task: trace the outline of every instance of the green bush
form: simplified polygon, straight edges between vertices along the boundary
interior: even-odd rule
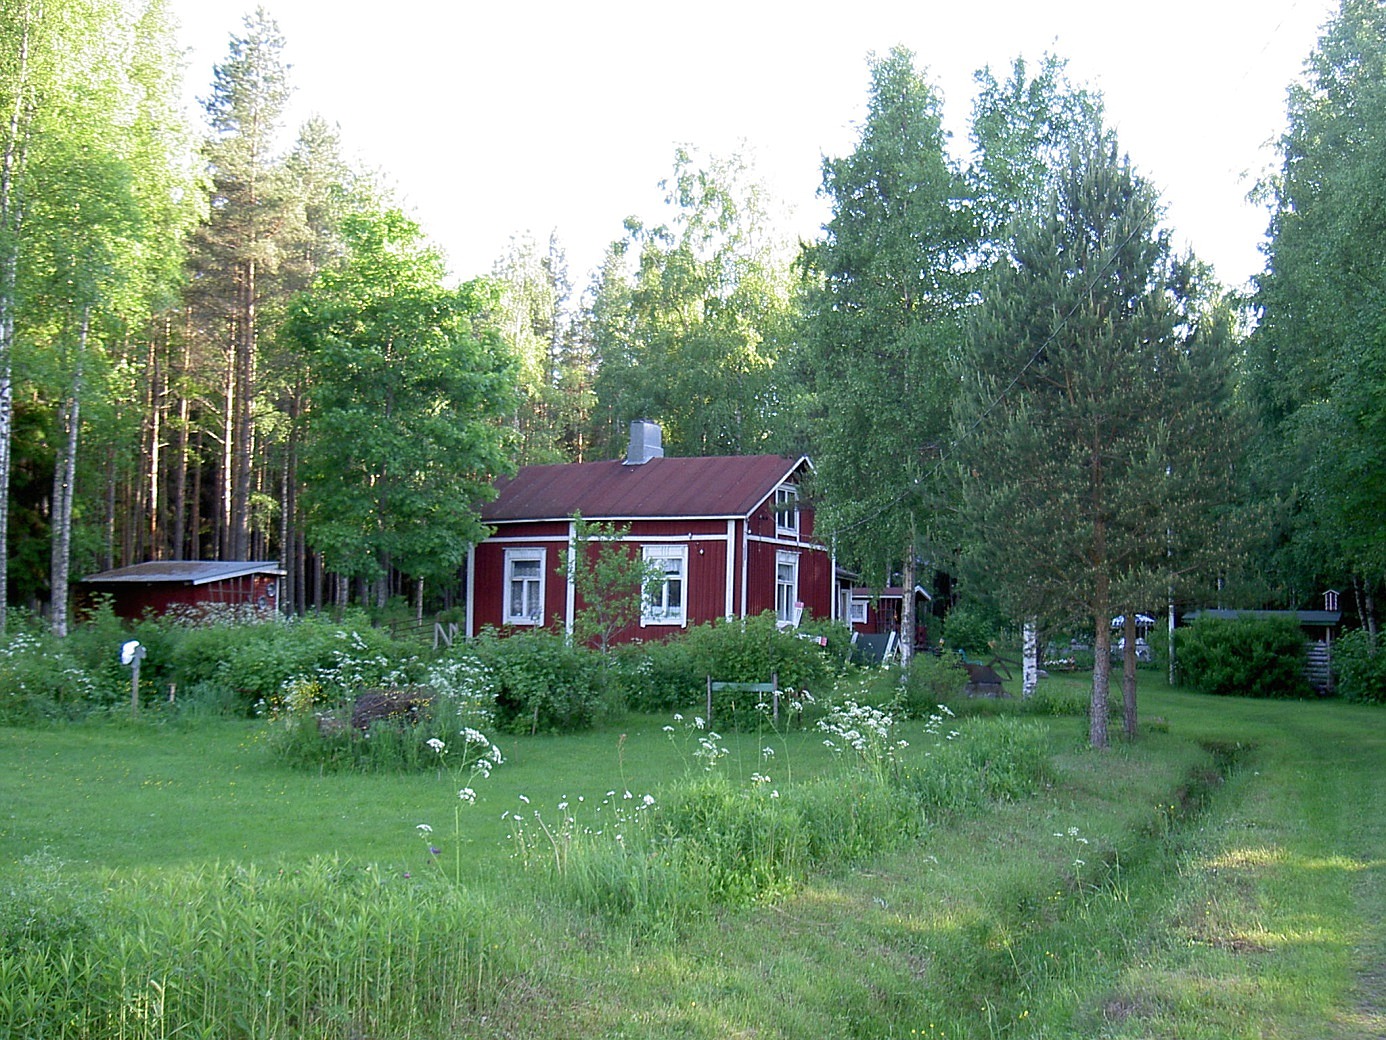
[[[274,706],[286,684],[296,679],[314,678],[345,698],[360,689],[411,684],[417,677],[419,665],[409,647],[395,642],[386,631],[349,621],[342,623],[317,614],[298,618],[245,619],[217,617],[206,619],[170,620],[164,624],[168,631],[168,679],[181,689],[217,685],[233,693],[245,715]]]
[[[1379,645],[1374,648],[1366,630],[1356,630],[1347,633],[1333,646],[1334,662],[1340,694],[1348,700],[1372,703],[1386,703],[1386,650]]]
[[[606,670],[598,653],[569,643],[563,636],[542,630],[501,637],[494,632],[486,632],[473,644],[478,659],[493,679],[495,724],[500,731],[512,733],[571,732],[592,727],[601,711]]]
[[[930,653],[918,653],[912,658],[897,699],[897,711],[907,718],[925,718],[934,712],[937,705],[958,697],[969,678],[957,654],[947,653],[937,656]]]
[[[0,641],[0,724],[11,725],[33,724],[40,721],[75,718],[112,703],[115,695],[110,688],[99,683],[81,665],[64,642],[51,636],[20,631]],[[125,687],[128,696],[128,672]]]
[[[708,680],[736,683],[765,683],[776,677],[781,689],[798,691],[822,689],[830,681],[835,669],[819,638],[790,629],[780,629],[772,611],[750,619],[723,619],[695,627],[665,642],[643,644],[645,663],[622,670],[629,684],[625,698],[634,711],[667,712],[705,703]],[[754,705],[758,695],[726,691],[715,696],[713,711],[720,727],[730,728],[736,718],[755,719]]]
[[[1176,659],[1183,681],[1204,694],[1270,697],[1307,697],[1311,691],[1305,675],[1305,638],[1295,620],[1287,618],[1200,618],[1191,625],[1176,632]]]
[[[994,645],[999,637],[1000,627],[998,620],[988,613],[974,607],[959,606],[951,609],[944,618],[943,629],[943,642],[948,649],[961,650],[970,655],[979,657],[994,654]]]

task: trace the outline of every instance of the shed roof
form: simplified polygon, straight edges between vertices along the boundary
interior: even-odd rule
[[[566,519],[576,511],[589,520],[612,520],[707,517],[728,518],[749,516],[785,481],[810,463],[806,457],[796,459],[773,455],[677,458],[659,457],[634,466],[621,460],[523,467],[512,479],[497,482],[498,498],[482,507],[482,519],[487,522]]]
[[[1321,610],[1253,610],[1223,609],[1219,608],[1190,611],[1184,615],[1185,620],[1195,620],[1201,617],[1221,619],[1236,619],[1240,618],[1257,619],[1294,618],[1303,626],[1335,626],[1341,621],[1341,612]]]
[[[285,572],[276,561],[225,562],[215,561],[179,561],[175,560],[140,563],[103,572],[83,578],[83,584],[123,584],[174,583],[194,586],[256,574],[283,576]]]

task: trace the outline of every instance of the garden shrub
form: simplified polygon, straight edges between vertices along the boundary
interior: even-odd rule
[[[382,695],[376,701],[394,702],[398,713],[366,718],[364,713],[353,713],[352,706],[325,702],[323,688],[317,681],[301,680],[290,684],[274,717],[270,721],[270,749],[277,758],[289,767],[319,771],[349,770],[366,773],[432,772],[448,773],[460,781],[487,774],[503,760],[500,752],[481,731],[468,723],[482,720],[454,696],[429,686],[366,692],[365,696]]]
[[[598,717],[603,701],[604,668],[598,653],[571,644],[561,635],[541,630],[502,637],[493,632],[484,633],[473,645],[478,659],[494,680],[494,723],[499,730],[510,733],[569,732],[590,728]]]
[[[943,642],[949,650],[961,650],[975,657],[987,656],[994,652],[994,644],[999,637],[1000,627],[999,620],[975,606],[957,606],[948,611],[943,622]]]
[[[31,724],[42,721],[75,718],[112,703],[117,695],[110,687],[99,684],[76,660],[62,640],[26,631],[20,631],[0,641],[0,724],[11,725]],[[125,689],[128,698],[128,672]]]
[[[1364,630],[1356,630],[1347,633],[1333,645],[1333,653],[1339,693],[1346,699],[1359,702],[1386,703],[1386,650],[1379,645],[1373,647],[1369,634]]]
[[[946,652],[937,656],[927,652],[914,654],[897,697],[896,709],[905,718],[923,718],[929,716],[939,704],[958,697],[969,678],[958,655]]]
[[[337,622],[317,614],[288,619],[279,617],[248,619],[215,615],[208,618],[189,617],[168,622],[177,630],[172,645],[170,677],[181,688],[204,684],[217,684],[234,693],[244,713],[272,709],[286,683],[302,678],[316,678],[345,700],[358,689],[411,683],[419,667],[411,649],[394,641],[385,630]]]
[[[664,712],[705,704],[708,677],[721,682],[744,683],[767,683],[775,675],[781,689],[799,692],[823,688],[830,680],[835,670],[818,639],[801,636],[796,630],[779,628],[773,611],[749,619],[723,619],[697,626],[664,642],[644,644],[648,662],[638,669],[639,685],[627,691],[627,700],[633,711]],[[737,719],[760,721],[753,709],[759,695],[724,690],[714,698],[713,712],[719,726],[730,728]]]
[[[1305,638],[1297,623],[1289,618],[1201,618],[1176,633],[1176,659],[1184,682],[1203,693],[1268,697],[1307,697],[1311,691],[1305,675]]]

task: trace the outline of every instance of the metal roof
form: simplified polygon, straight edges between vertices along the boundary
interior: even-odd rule
[[[1183,615],[1186,620],[1195,620],[1201,617],[1220,619],[1233,619],[1244,618],[1253,619],[1294,618],[1302,625],[1337,625],[1341,619],[1341,611],[1309,610],[1255,610],[1221,609],[1212,609],[1194,610]]]
[[[174,560],[141,563],[95,574],[83,579],[83,583],[178,583],[195,586],[255,574],[282,576],[286,573],[276,561],[227,562],[209,561],[180,561]]]
[[[487,522],[566,519],[577,511],[587,520],[617,520],[708,517],[726,518],[750,516],[784,481],[809,464],[807,457],[796,459],[773,455],[677,458],[659,457],[634,466],[621,460],[523,467],[512,479],[497,482],[498,498],[482,507],[482,519]]]

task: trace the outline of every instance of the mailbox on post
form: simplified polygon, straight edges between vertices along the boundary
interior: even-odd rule
[[[132,668],[131,706],[133,715],[137,715],[139,708],[139,682],[140,662],[146,655],[146,650],[141,643],[135,640],[131,640],[122,645],[120,657],[122,664]]]

